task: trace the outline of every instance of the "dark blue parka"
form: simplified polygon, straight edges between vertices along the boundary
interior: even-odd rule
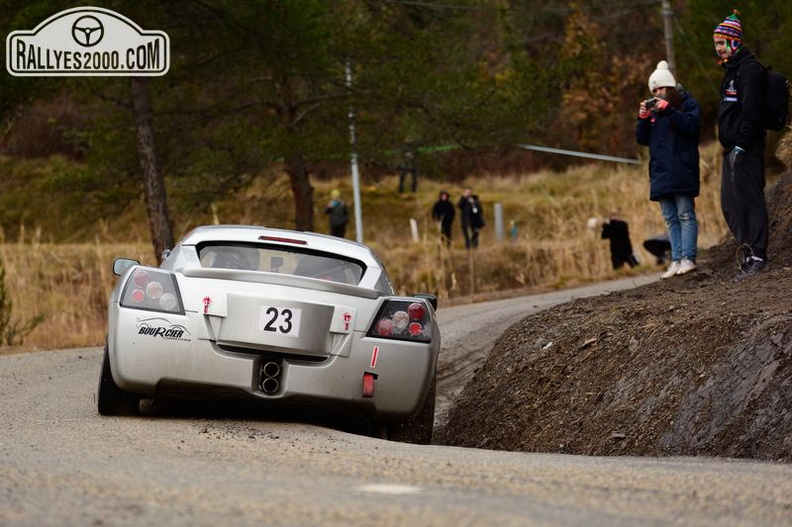
[[[694,197],[698,196],[700,189],[699,154],[698,148],[700,136],[700,105],[692,95],[678,88],[681,98],[679,107],[675,108],[670,105],[662,112],[651,112],[651,117],[644,119],[639,118],[636,127],[636,138],[639,145],[648,146],[650,151],[649,173],[650,177],[650,200],[657,201],[675,194],[686,194]]]

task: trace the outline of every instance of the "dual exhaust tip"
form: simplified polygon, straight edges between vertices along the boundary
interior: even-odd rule
[[[261,375],[260,388],[265,394],[270,395],[277,393],[280,383],[281,366],[277,362],[271,361],[267,361],[261,368]]]

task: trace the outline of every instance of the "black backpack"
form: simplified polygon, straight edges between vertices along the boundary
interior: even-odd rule
[[[772,69],[772,65],[765,68],[766,74],[764,101],[762,113],[762,122],[765,129],[769,130],[780,131],[786,128],[788,121],[789,99],[789,82],[784,75]]]

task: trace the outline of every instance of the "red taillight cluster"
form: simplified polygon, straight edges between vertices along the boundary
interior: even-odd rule
[[[127,283],[120,302],[121,306],[156,311],[174,313],[184,313],[178,293],[175,277],[170,273],[153,269],[138,268],[133,271],[131,278]]]
[[[426,342],[432,341],[432,320],[428,313],[426,304],[420,301],[398,300],[390,300],[385,302],[369,331],[367,336]]]

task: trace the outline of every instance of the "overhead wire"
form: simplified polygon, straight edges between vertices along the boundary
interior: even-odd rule
[[[492,11],[522,11],[552,13],[565,13],[577,11],[587,11],[595,8],[592,6],[544,8],[508,6],[507,7],[495,6],[479,6],[434,2],[423,0],[380,0],[385,3],[398,4],[408,6],[434,8],[438,9],[461,10]],[[621,8],[632,8],[660,4],[662,0],[642,0],[628,3],[622,2],[598,6],[596,8],[608,11]]]

